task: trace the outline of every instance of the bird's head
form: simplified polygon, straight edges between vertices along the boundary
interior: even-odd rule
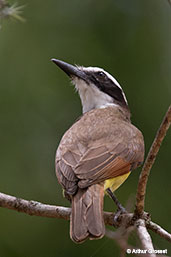
[[[59,67],[71,78],[72,82],[75,86],[79,93],[81,100],[83,108],[83,113],[87,112],[93,109],[102,108],[106,107],[111,106],[121,107],[128,111],[129,111],[128,103],[126,99],[125,95],[121,87],[114,77],[105,71],[101,68],[93,67],[89,67],[75,66],[62,61],[57,59],[52,59],[53,62]]]

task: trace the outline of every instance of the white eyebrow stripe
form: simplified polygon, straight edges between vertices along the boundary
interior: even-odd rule
[[[107,78],[111,79],[114,83],[115,84],[123,91],[122,88],[116,79],[111,75],[107,72],[106,71],[102,71],[109,77]]]
[[[100,71],[104,72],[109,79],[114,82],[114,84],[120,88],[122,92],[125,102],[128,104],[127,100],[122,88],[116,79],[110,74],[103,69],[98,67],[89,67],[77,66],[78,68],[86,71],[98,72]]]
[[[111,79],[114,83],[115,84],[123,91],[122,88],[116,79],[110,74],[103,69],[98,67],[88,67],[76,66],[79,68],[83,70],[95,72],[97,72],[101,71],[105,73],[109,79]]]

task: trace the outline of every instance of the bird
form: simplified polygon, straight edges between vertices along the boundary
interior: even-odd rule
[[[64,134],[60,142],[56,152],[55,164],[56,176],[64,191],[64,195],[71,203],[70,232],[71,239],[76,243],[81,243],[88,239],[101,239],[105,234],[105,227],[103,215],[103,210],[104,196],[108,190],[114,192],[125,181],[132,171],[142,164],[144,157],[144,139],[141,131],[132,124],[130,117],[131,115],[127,100],[122,88],[115,78],[102,68],[94,67],[86,67],[70,64],[61,60],[53,58],[52,61],[62,70],[67,74],[77,90],[81,100],[82,106],[82,114],[76,121]]]

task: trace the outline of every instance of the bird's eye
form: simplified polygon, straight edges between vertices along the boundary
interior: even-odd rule
[[[100,71],[96,73],[98,74],[97,75],[100,77],[105,77],[105,73],[101,71]]]

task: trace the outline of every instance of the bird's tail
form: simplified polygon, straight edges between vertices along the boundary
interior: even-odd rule
[[[95,239],[103,237],[105,233],[105,228],[103,216],[103,207],[104,189],[104,185],[98,184],[94,184],[96,185],[92,185],[85,189],[79,189],[76,195],[73,197],[72,202],[72,209],[70,227],[70,236],[73,241],[77,243],[80,243],[86,240],[86,238]]]

